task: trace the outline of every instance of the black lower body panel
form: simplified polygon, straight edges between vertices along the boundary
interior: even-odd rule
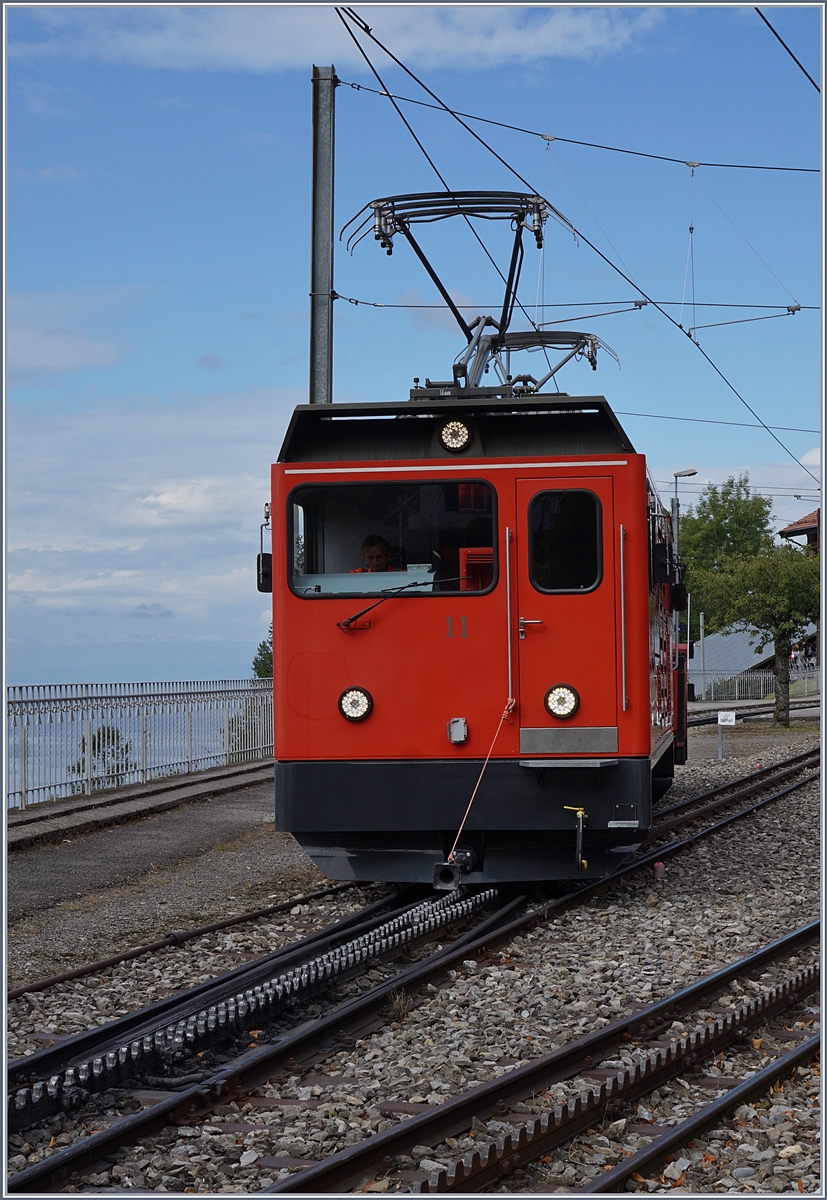
[[[276,828],[291,832],[322,871],[331,879],[431,883],[435,866],[449,853],[483,764],[481,760],[457,760],[276,762]],[[570,767],[522,765],[516,760],[491,760],[460,839],[460,848],[469,849],[474,866],[463,879],[469,883],[598,879],[616,868],[643,840],[651,822],[651,764],[648,758],[601,760],[604,765]],[[581,806],[586,816],[583,854],[588,866],[579,871],[576,862],[576,811]]]

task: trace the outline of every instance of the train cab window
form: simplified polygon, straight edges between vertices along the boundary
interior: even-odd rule
[[[381,595],[391,589],[403,589],[402,595],[487,592],[495,583],[495,495],[492,486],[480,481],[444,482],[418,481],[409,483],[334,484],[301,486],[292,492],[288,504],[289,579],[293,590],[303,597],[362,594]]]
[[[601,507],[598,495],[586,490],[572,489],[540,492],[532,498],[529,513],[530,549],[530,575],[533,586],[542,592],[587,592],[598,586],[602,576]]]

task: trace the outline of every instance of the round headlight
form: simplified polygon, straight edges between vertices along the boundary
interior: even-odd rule
[[[444,448],[452,452],[459,452],[463,450],[469,445],[471,438],[471,431],[464,423],[458,420],[449,420],[442,428],[439,435],[440,441]]]
[[[580,700],[577,691],[568,684],[557,684],[548,689],[544,698],[544,704],[548,712],[556,718],[563,719],[569,718],[575,714],[579,706]]]
[[[365,720],[371,713],[373,706],[372,696],[363,688],[349,688],[343,692],[339,698],[338,707],[341,715],[351,722],[358,722]]]

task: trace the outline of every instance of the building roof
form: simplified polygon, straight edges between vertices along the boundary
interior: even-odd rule
[[[778,531],[780,537],[794,537],[814,530],[818,532],[820,520],[820,509],[817,509]]]
[[[735,675],[751,669],[772,669],[775,653],[774,643],[770,642],[758,653],[755,644],[750,644],[750,637],[757,641],[758,630],[751,628],[727,633],[721,632],[705,637],[704,660],[706,673],[712,672],[724,675]],[[700,641],[694,641],[694,656],[687,665],[689,679],[702,671]],[[803,637],[808,637],[817,630],[815,625],[809,625]]]

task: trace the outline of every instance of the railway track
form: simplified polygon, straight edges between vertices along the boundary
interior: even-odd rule
[[[751,708],[736,709],[736,714],[740,720],[748,720],[754,717],[763,716],[774,713],[774,706],[753,709]],[[802,702],[790,703],[790,713],[819,707],[821,699],[820,695],[814,695],[810,700]],[[711,716],[701,716],[687,719],[687,727],[698,727],[718,723],[717,711]]]
[[[653,824],[643,845],[649,845],[673,830],[695,822],[711,814],[759,795],[769,786],[776,786],[790,780],[796,780],[791,786],[791,790],[817,776],[801,776],[801,772],[810,768],[818,768],[820,761],[820,749],[814,749],[792,757],[788,759],[669,806],[655,808]],[[780,798],[780,794],[772,798]]]
[[[248,1094],[282,1068],[299,1069],[297,1064],[317,1061],[335,1044],[376,1026],[396,998],[443,979],[467,958],[508,942],[514,935],[544,923],[564,909],[582,903],[660,857],[676,852],[778,797],[778,774],[807,765],[795,760],[761,773],[760,785],[771,793],[757,802],[753,794],[748,807],[679,842],[673,842],[642,855],[614,875],[526,912],[522,896],[503,903],[479,926],[461,935],[456,941],[370,988],[291,1030],[276,1026],[250,1046],[245,1039],[243,1052],[224,1065],[201,1060],[198,1078],[189,1078],[174,1066],[202,1035],[224,1043],[237,1041],[238,1021],[246,1029],[267,1024],[261,1011],[250,1007],[249,988],[240,991],[244,968],[228,973],[220,984],[248,1003],[247,1013],[241,1012],[238,998],[233,1011],[227,1000],[207,1005],[209,984],[154,1006],[155,1033],[126,1038],[146,1025],[149,1010],[89,1034],[47,1052],[10,1064],[10,1119],[17,1129],[63,1107],[63,1101],[82,1103],[84,1090],[128,1092],[129,1075],[124,1069],[134,1067],[133,1046],[138,1043],[138,1059],[146,1036],[152,1041],[142,1065],[145,1081],[156,1088],[145,1109],[115,1120],[113,1124],[11,1177],[10,1191],[33,1191],[77,1172],[125,1141],[133,1141],[170,1120],[187,1120],[187,1114],[204,1114],[235,1093]],[[323,932],[274,954],[254,967],[271,979],[276,968],[300,985],[281,1001],[320,993],[326,979],[310,979],[308,948],[317,961],[325,955]],[[335,937],[341,939],[347,928],[351,944],[368,935],[356,928],[360,922],[388,927],[404,915],[379,911],[388,899],[371,906],[377,912],[366,917],[366,910],[338,924]],[[405,945],[405,938],[382,949],[382,940],[388,941],[388,929],[372,943],[379,951],[367,955],[364,942],[339,977],[352,977],[384,955],[391,957]],[[465,906],[456,919],[467,919],[470,907],[489,905],[494,897],[458,897],[450,893],[441,895],[444,924],[414,936],[425,936],[446,925],[453,914],[451,904]],[[146,1076],[152,1061],[164,1063],[165,1074]],[[418,926],[412,920],[391,932],[393,937]],[[89,1065],[84,1082],[79,1079],[78,1058]],[[156,1047],[155,1034],[163,1033],[162,1045]],[[199,1032],[199,1013],[205,1028]]]
[[[747,979],[788,958],[795,950],[814,944],[820,938],[820,924],[817,920],[740,961],[598,1031],[538,1059],[292,1175],[270,1188],[270,1192],[332,1192],[358,1189],[379,1175],[393,1182],[395,1160],[417,1145],[435,1147],[493,1116],[514,1126],[514,1132],[479,1145],[468,1155],[416,1182],[416,1192],[474,1192],[500,1181],[579,1134],[620,1113],[620,1108],[746,1039],[751,1031],[794,1007],[819,988],[819,964],[810,964],[754,998],[709,1020],[709,1009],[738,979]],[[602,1081],[562,1109],[554,1106],[543,1112],[540,1098],[555,1082],[585,1075]],[[653,1045],[674,1021],[700,1013],[699,1026],[688,1036]],[[599,1066],[623,1048],[638,1050],[637,1061],[629,1067]],[[507,1106],[531,1098],[534,1113],[511,1111]],[[818,1039],[810,1039],[802,1053],[812,1058]],[[742,1103],[743,1090],[729,1097],[733,1106]],[[652,1153],[670,1153],[664,1142]],[[411,1182],[404,1173],[400,1182]]]
[[[158,941],[132,948],[104,959],[48,977],[23,984],[6,992],[8,1001],[47,990],[57,985],[87,976],[156,951],[182,945],[189,941],[220,930],[255,921],[265,917],[287,912],[297,905],[305,904],[350,890],[357,885],[350,883],[345,883],[303,895],[272,905],[191,929],[171,932]]]
[[[592,1184],[580,1189],[583,1193],[605,1193],[625,1189],[628,1181],[646,1182],[645,1175],[657,1174],[666,1161],[673,1162],[682,1174],[690,1160],[675,1159],[674,1154],[684,1147],[694,1138],[713,1129],[742,1106],[760,1099],[777,1087],[782,1080],[793,1075],[798,1068],[820,1058],[820,1033],[803,1040],[799,1047],[778,1057],[762,1069],[747,1077],[672,1129],[659,1129],[649,1145],[612,1167]]]

